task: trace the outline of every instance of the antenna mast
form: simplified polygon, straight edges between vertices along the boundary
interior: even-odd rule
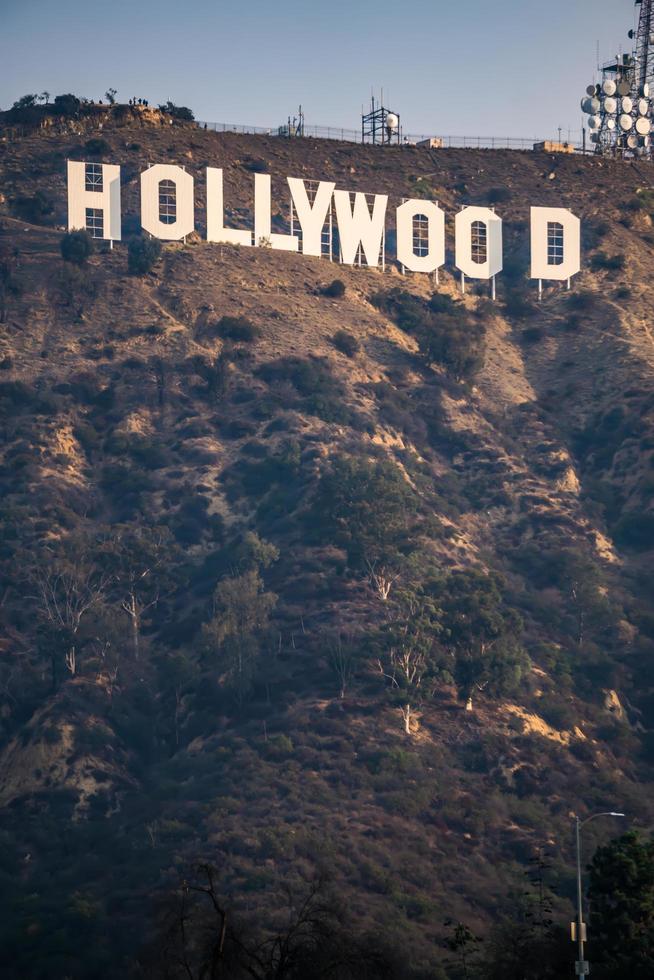
[[[635,45],[631,54],[620,54],[600,68],[600,83],[588,86],[581,109],[587,114],[591,140],[597,154],[618,157],[644,157],[652,160],[654,153],[652,134],[654,111],[654,0],[635,0],[635,5],[640,7],[637,29],[628,31],[628,37]]]

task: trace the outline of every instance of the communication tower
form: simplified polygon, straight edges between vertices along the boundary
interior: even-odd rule
[[[581,103],[582,111],[587,114],[591,141],[595,146],[595,152],[602,155],[653,157],[652,136],[654,109],[652,98],[654,94],[654,0],[635,0],[635,5],[640,8],[637,29],[629,31],[629,39],[635,42],[633,52],[616,57],[601,67],[601,82],[589,86]]]
[[[362,115],[362,141],[386,145],[395,143],[400,145],[401,139],[400,115],[386,108],[371,96],[371,111]]]

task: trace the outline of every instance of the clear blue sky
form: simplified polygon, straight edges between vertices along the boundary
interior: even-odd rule
[[[371,87],[384,88],[385,103],[400,112],[405,133],[551,137],[559,127],[580,128],[579,101],[587,84],[594,79],[597,40],[602,60],[630,47],[626,35],[637,10],[631,0],[500,0],[494,3],[482,0],[331,0],[330,4],[307,0],[9,0],[0,0],[0,107],[5,108],[26,92],[72,93],[98,99],[112,85],[121,101],[137,94],[154,102],[169,100],[192,107],[198,119],[266,126],[279,125],[302,102],[308,124],[359,127],[361,103],[369,99]]]

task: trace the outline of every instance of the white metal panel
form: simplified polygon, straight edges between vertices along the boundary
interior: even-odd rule
[[[92,208],[103,211],[103,239],[117,241],[121,240],[121,206],[120,165],[102,164],[103,191],[86,191],[85,184],[86,163],[67,161],[68,230],[86,229],[86,208]]]
[[[178,166],[156,164],[141,174],[141,226],[154,237],[163,240],[179,240],[194,231],[194,184],[192,176]],[[161,221],[159,207],[159,185],[163,180],[172,181],[176,189],[176,222],[168,224]]]
[[[322,253],[322,233],[328,214],[335,186],[335,182],[322,181],[318,184],[313,204],[310,203],[304,180],[290,177],[287,179],[296,213],[302,230],[302,253],[320,257]]]
[[[487,280],[501,272],[503,267],[503,239],[501,218],[490,209],[481,207],[466,207],[455,216],[455,265],[467,278]],[[481,222],[486,225],[487,233],[486,243],[487,249],[486,263],[474,262],[472,256],[472,226],[473,222]]]
[[[397,241],[397,259],[410,271],[428,273],[434,272],[445,263],[445,214],[436,202],[412,199],[405,202],[397,208],[396,217]],[[413,228],[414,217],[424,215],[428,223],[428,253],[424,256],[418,256],[414,253]]]
[[[350,192],[343,190],[335,190],[334,197],[341,252],[341,263],[354,265],[360,245],[369,267],[378,267],[385,225],[385,218],[388,199],[388,195],[374,195],[373,214],[370,214],[365,193],[355,192],[354,209],[351,203]]]
[[[233,229],[224,227],[224,203],[223,172],[222,168],[207,167],[207,211],[206,215],[207,223],[207,241],[211,242],[233,244],[243,246],[252,246],[253,242],[252,232],[245,229]]]
[[[531,278],[536,279],[562,281],[569,279],[580,271],[581,263],[580,219],[567,209],[559,208],[531,207]],[[550,222],[562,224],[563,230],[564,250],[563,263],[558,265],[548,263],[548,226]]]
[[[255,174],[254,223],[254,230],[255,244],[259,246],[267,246],[280,250],[297,252],[299,248],[299,239],[295,236],[272,233],[271,226],[271,176],[267,174]]]

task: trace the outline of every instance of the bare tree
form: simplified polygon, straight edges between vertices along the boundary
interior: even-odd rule
[[[394,584],[401,578],[401,571],[393,569],[388,565],[378,561],[373,561],[366,559],[366,565],[369,582],[379,597],[383,602],[387,602]]]
[[[157,605],[161,597],[164,561],[170,550],[170,536],[165,529],[138,528],[134,529],[125,528],[119,531],[115,538],[108,542],[108,559],[114,573],[120,607],[129,620],[134,660],[139,660],[142,623],[146,613]]]
[[[330,665],[337,679],[339,686],[339,699],[344,699],[349,685],[353,677],[355,664],[355,656],[350,636],[344,641],[340,633],[330,639],[328,646],[328,657]]]
[[[36,590],[35,598],[37,602],[40,619],[58,634],[64,645],[64,664],[71,675],[75,675],[78,668],[78,637],[83,620],[95,608],[101,605],[106,597],[109,585],[109,577],[98,572],[96,568],[82,561],[74,565],[64,560],[60,566],[57,562],[43,568],[37,565],[32,575],[32,581]],[[51,654],[53,686],[56,686],[56,645],[51,644]]]

